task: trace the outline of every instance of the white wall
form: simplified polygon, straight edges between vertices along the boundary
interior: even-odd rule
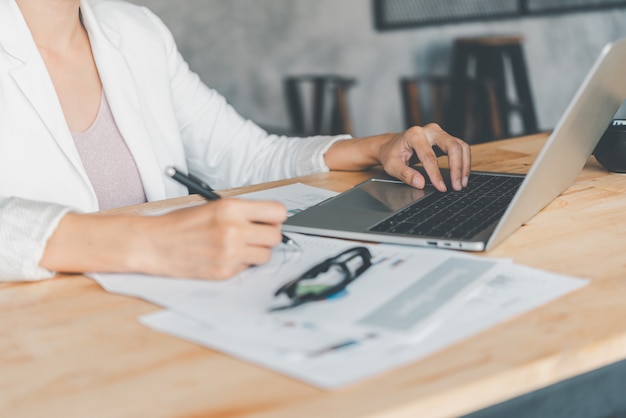
[[[284,127],[288,125],[281,81],[285,74],[334,72],[355,77],[359,83],[350,91],[350,101],[356,133],[362,135],[401,130],[403,126],[398,80],[400,76],[448,71],[450,44],[458,36],[494,34],[522,34],[525,38],[525,50],[540,126],[545,129],[553,127],[588,70],[606,42],[626,36],[626,8],[555,16],[457,24],[382,32],[374,30],[370,0],[133,0],[149,7],[161,17],[173,31],[182,53],[207,84],[221,92],[244,115],[263,125]]]

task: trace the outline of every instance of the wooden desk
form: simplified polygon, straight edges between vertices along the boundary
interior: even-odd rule
[[[152,331],[136,322],[137,316],[157,310],[149,303],[104,292],[93,281],[82,276],[62,277],[41,283],[0,285],[0,416],[7,417],[333,417],[439,417],[467,413],[590,370],[626,358],[626,176],[607,173],[592,157],[574,185],[532,220],[487,256],[512,257],[516,262],[560,273],[590,278],[593,283],[579,291],[491,329],[422,360],[336,392],[327,392],[194,344]],[[529,137],[474,146],[474,169],[525,173],[546,136]],[[306,183],[341,191],[368,176],[363,173],[331,173],[303,178]],[[125,212],[146,211],[187,203],[196,196],[126,208]],[[253,187],[226,192],[234,194],[259,188]]]

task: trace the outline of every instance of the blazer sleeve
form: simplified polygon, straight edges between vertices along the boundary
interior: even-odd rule
[[[329,171],[322,156],[335,141],[351,138],[349,135],[296,138],[269,134],[253,122],[244,118],[228,103],[224,97],[204,84],[198,75],[191,70],[177,49],[172,35],[162,22],[154,15],[150,15],[161,32],[165,45],[171,83],[172,97],[189,170],[200,176],[215,188],[228,188]]]
[[[46,243],[56,228],[61,218],[68,212],[69,208],[59,205],[11,197],[0,197],[0,281],[34,281],[53,277],[55,273],[39,267],[39,263],[44,251]]]

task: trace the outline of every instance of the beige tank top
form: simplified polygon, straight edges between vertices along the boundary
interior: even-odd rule
[[[103,92],[99,111],[93,123],[86,131],[79,133],[72,132],[75,143],[87,174],[97,195],[100,210],[104,210],[146,202],[145,191],[134,159],[115,122],[106,98]]]

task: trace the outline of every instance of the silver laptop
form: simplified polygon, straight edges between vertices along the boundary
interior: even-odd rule
[[[290,217],[282,229],[286,231],[368,241],[480,251],[491,249],[511,234],[557,197],[572,184],[593,151],[597,143],[626,98],[626,39],[606,45],[533,164],[527,175],[479,172],[472,172],[468,188],[460,192],[438,192],[430,185],[421,190],[414,189],[391,177],[382,176],[365,181],[350,190]]]

